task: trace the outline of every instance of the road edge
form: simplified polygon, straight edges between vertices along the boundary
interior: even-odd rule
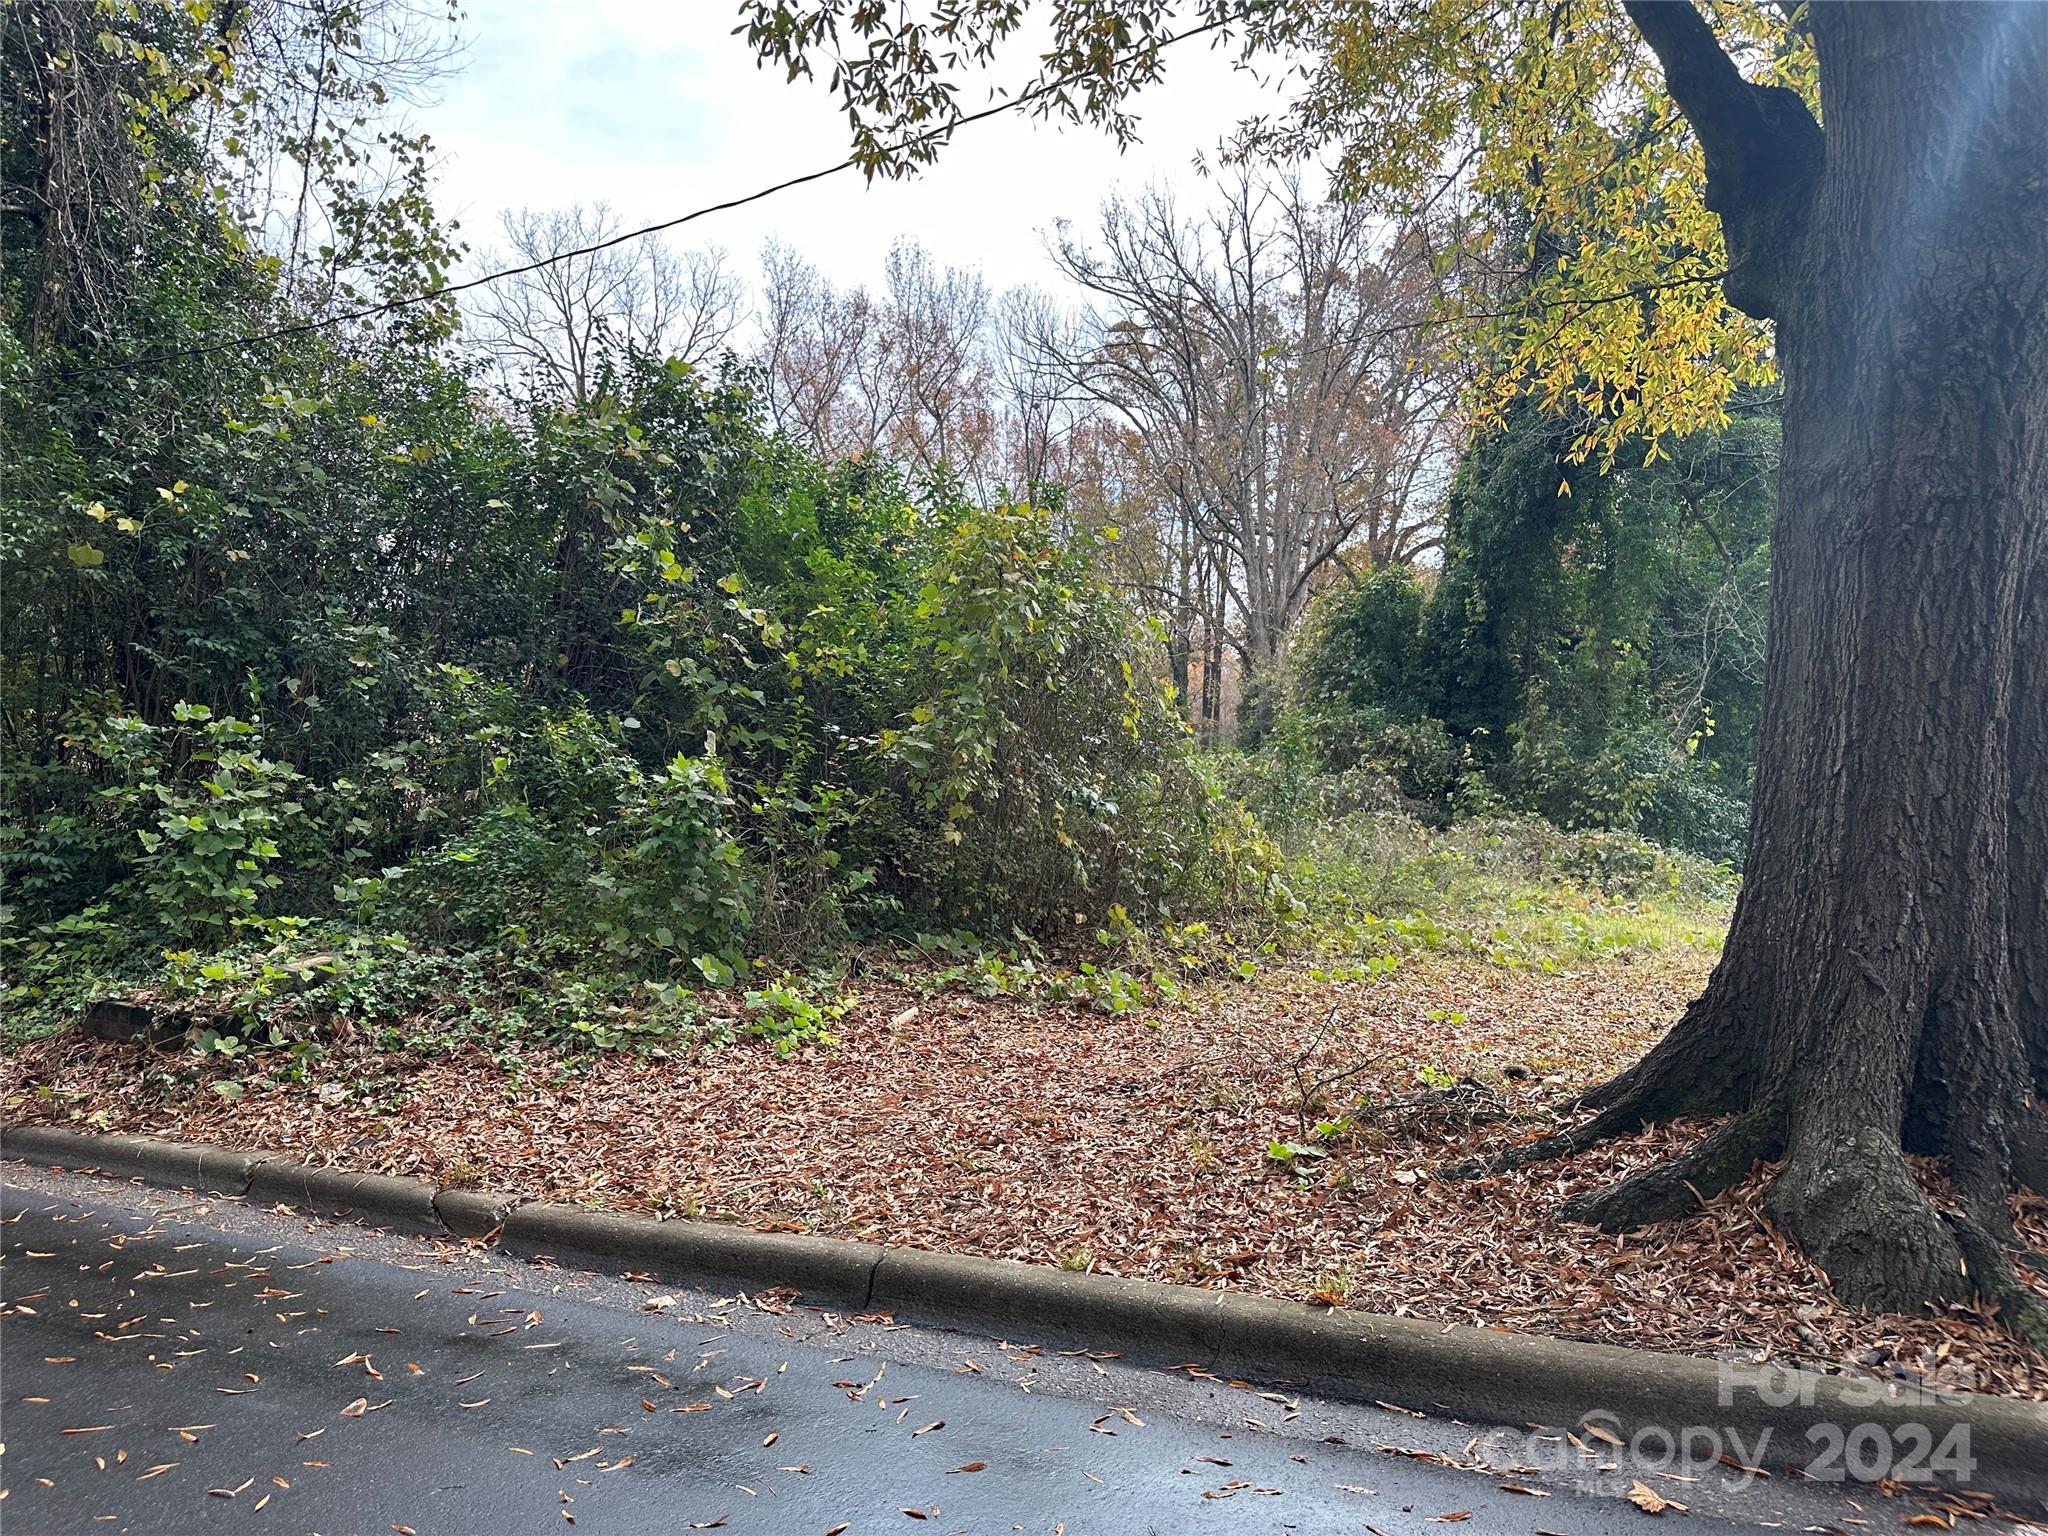
[[[282,1202],[326,1214],[471,1240],[488,1238],[523,1256],[615,1264],[664,1279],[794,1287],[808,1302],[890,1314],[904,1321],[1181,1362],[1228,1377],[1252,1376],[1351,1401],[1373,1402],[1513,1429],[1581,1430],[1589,1422],[1654,1454],[1662,1436],[1684,1450],[1688,1433],[1714,1435],[1746,1464],[1797,1467],[1832,1447],[1837,1470],[1868,1425],[1889,1449],[1916,1445],[1923,1429],[1933,1449],[1962,1436],[1975,1467],[1966,1486],[2048,1513],[2048,1405],[1863,1380],[1771,1365],[1755,1366],[1382,1315],[1323,1309],[1271,1298],[832,1238],[759,1232],[719,1223],[626,1216],[383,1175],[301,1164],[281,1155],[45,1126],[0,1126],[0,1157],[77,1172],[113,1174],[155,1185]]]

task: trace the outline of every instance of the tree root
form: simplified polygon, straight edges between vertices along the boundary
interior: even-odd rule
[[[2037,1110],[2025,1117],[2013,1131],[2011,1146],[2013,1174],[2017,1182],[2044,1196],[2048,1196],[2048,1116]]]
[[[1815,1264],[1840,1300],[1849,1307],[1912,1314],[1953,1302],[1989,1302],[2008,1332],[2048,1355],[2048,1304],[2028,1285],[2020,1265],[2037,1265],[2048,1274],[2048,1254],[2014,1254],[2008,1198],[2016,1184],[2048,1194],[2048,1115],[2037,1104],[2005,1122],[1994,1156],[1950,1158],[1957,1209],[1939,1209],[1913,1179],[1898,1137],[1875,1126],[1818,1126],[1808,1105],[1804,1131],[1793,1137],[1793,1106],[1753,1062],[1717,1067],[1703,1064],[1700,1033],[1709,1020],[1698,1002],[1656,1048],[1633,1066],[1584,1094],[1572,1106],[1590,1117],[1528,1143],[1447,1166],[1437,1177],[1470,1180],[1574,1155],[1653,1123],[1688,1113],[1733,1115],[1684,1154],[1566,1202],[1560,1216],[1614,1232],[1687,1216],[1748,1175],[1758,1162],[1787,1158],[1765,1198],[1767,1217]]]
[[[1614,1185],[1571,1199],[1559,1211],[1563,1218],[1617,1231],[1687,1215],[1748,1175],[1758,1160],[1779,1157],[1784,1149],[1780,1115],[1769,1109],[1751,1109],[1718,1127],[1687,1153],[1639,1172]]]
[[[1640,1108],[1644,1124],[1690,1110],[1713,1115],[1743,1110],[1755,1096],[1756,1065],[1742,1043],[1747,1037],[1733,1024],[1719,972],[1705,993],[1690,1006],[1663,1037],[1636,1063],[1582,1094],[1574,1107],[1597,1112],[1632,1104]]]
[[[1992,1231],[1967,1213],[1951,1212],[1943,1214],[1968,1270],[1975,1292],[1996,1304],[2001,1325],[2044,1355],[2048,1355],[2048,1305],[2028,1286],[2013,1265],[2005,1246]]]
[[[1651,1107],[1632,1098],[1610,1106],[1582,1124],[1492,1155],[1463,1161],[1440,1170],[1438,1176],[1449,1179],[1471,1179],[1512,1171],[1533,1163],[1574,1155],[1606,1140],[1635,1131],[1652,1120]]]
[[[1867,1127],[1833,1139],[1814,1136],[1794,1142],[1792,1155],[1765,1200],[1768,1216],[1827,1277],[1837,1296],[1847,1305],[1877,1311],[1917,1312],[1926,1304],[1968,1301],[1977,1287],[1948,1224],[1911,1177],[1898,1143]]]
[[[1719,1114],[1748,1108],[1747,1097],[1736,1088],[1741,1072],[1725,1067],[1711,1069],[1700,1061],[1700,1044],[1720,1011],[1707,1012],[1703,997],[1647,1055],[1614,1077],[1580,1095],[1565,1112],[1592,1111],[1586,1122],[1521,1146],[1455,1164],[1440,1171],[1440,1178],[1465,1179],[1495,1175],[1539,1162],[1574,1155],[1600,1143],[1652,1123],[1687,1113]]]

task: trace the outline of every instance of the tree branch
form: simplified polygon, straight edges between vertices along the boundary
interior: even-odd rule
[[[1745,80],[1691,0],[1624,0],[1624,8],[1660,61],[1672,97],[1702,143],[1707,167],[1706,205],[1722,217],[1730,260],[1725,290],[1731,304],[1761,319],[1779,313],[1798,240],[1823,163],[1822,131],[1798,93],[1783,87],[1757,85]]]

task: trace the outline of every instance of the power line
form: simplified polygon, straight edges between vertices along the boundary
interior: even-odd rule
[[[208,356],[276,340],[286,339],[420,305],[516,276],[521,276],[653,234],[664,232],[710,215],[742,207],[860,166],[858,158],[852,155],[833,165],[804,173],[755,191],[529,263],[350,310],[314,318],[207,345],[132,357],[80,368],[55,370],[58,378],[75,378]],[[1026,106],[1094,71],[1076,71],[1028,89],[1014,98],[952,119],[942,126],[905,138],[887,149],[892,156],[948,135],[959,129]],[[1153,55],[1175,44],[1228,26],[1235,17],[1220,17],[1158,40],[1151,48]]]

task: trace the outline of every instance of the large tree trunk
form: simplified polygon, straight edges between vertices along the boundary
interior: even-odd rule
[[[1763,719],[1750,851],[1725,954],[1705,994],[1639,1066],[1589,1096],[1593,1120],[1531,1152],[1573,1151],[1606,1134],[1691,1109],[1733,1116],[1693,1154],[1581,1202],[1571,1214],[1617,1228],[1678,1214],[1748,1173],[1758,1158],[1784,1158],[1767,1209],[1852,1304],[1901,1309],[1977,1294],[1997,1298],[2016,1330],[2048,1343],[2048,1330],[2005,1258],[2011,1189],[2047,1170],[2037,1087],[2048,1071],[2044,817],[2048,819],[2048,658],[2041,653],[2048,464],[2048,5],[1815,5],[1826,137],[1792,94],[1743,83],[1692,6],[1629,0],[1708,156],[1709,197],[1729,236],[1731,301],[1775,322],[1787,402]],[[1907,1172],[1908,1151],[1946,1156],[1956,1199],[1939,1212]]]
[[[2016,674],[2016,723],[2013,738],[2012,904],[2010,922],[2021,1023],[2031,1063],[2036,1094],[2048,1097],[2048,536],[2044,536],[2035,560],[2021,621],[2020,651]]]

